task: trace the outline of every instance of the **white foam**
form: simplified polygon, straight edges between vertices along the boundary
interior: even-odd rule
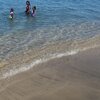
[[[65,56],[77,54],[79,50],[74,50],[76,51],[65,52],[67,53],[63,53],[57,54],[59,53],[55,54],[52,54],[47,57],[40,59],[38,59],[29,64],[21,66],[20,68],[11,69],[8,71],[4,73],[3,74],[1,78],[2,79],[10,77],[17,74],[28,70],[32,68],[36,65],[47,62],[48,61],[52,59],[64,57],[62,56]]]
[[[1,80],[2,79],[7,78],[17,74],[28,70],[39,64],[44,63],[52,59],[59,58],[63,57],[64,56],[74,55],[81,51],[85,51],[89,49],[99,47],[99,45],[94,45],[94,46],[81,49],[78,49],[66,52],[67,53],[57,53],[49,55],[41,59],[34,60],[32,63],[23,65],[19,68],[11,69],[8,71],[2,74]],[[13,68],[14,68],[14,67],[13,66]]]

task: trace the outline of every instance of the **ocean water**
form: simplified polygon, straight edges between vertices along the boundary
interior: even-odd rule
[[[26,17],[25,10],[25,4],[26,0],[0,0],[0,5],[1,3],[0,10],[0,62],[0,75],[5,77],[10,76],[15,73],[21,72],[31,68],[33,65],[58,57],[75,54],[76,53],[87,49],[92,48],[99,46],[100,42],[100,0],[30,0],[31,4],[31,7],[35,5],[37,8],[35,17],[27,16]],[[10,8],[14,8],[14,19],[12,20],[8,19]]]

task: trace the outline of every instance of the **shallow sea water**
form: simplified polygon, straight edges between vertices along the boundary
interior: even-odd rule
[[[5,1],[0,0],[0,5],[1,3],[0,10],[0,22],[0,58],[1,76],[7,77],[22,71],[29,69],[34,65],[39,63],[43,61],[44,62],[50,59],[63,56],[71,55],[87,49],[92,48],[99,46],[100,40],[100,5],[100,1],[98,0],[45,0],[47,1],[39,0],[30,0],[31,4],[31,8],[34,4],[35,5],[37,6],[36,17],[26,16],[24,12],[25,10],[25,0],[8,0],[3,0]],[[14,19],[12,20],[8,19],[9,13],[9,11],[11,7],[13,7],[15,12]],[[6,73],[7,74],[2,74],[2,73]]]

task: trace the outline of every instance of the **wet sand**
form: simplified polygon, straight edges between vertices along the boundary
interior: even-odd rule
[[[100,48],[97,48],[93,49],[78,53],[78,54],[70,56],[59,58],[54,59],[47,62],[34,67],[33,68],[26,72],[21,73],[14,76],[6,79],[0,80],[0,100],[100,100]]]

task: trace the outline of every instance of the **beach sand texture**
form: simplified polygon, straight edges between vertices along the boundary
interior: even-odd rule
[[[100,100],[100,48],[95,48],[97,49],[93,49],[78,53],[78,54],[70,56],[59,58],[54,59],[36,66],[31,69],[30,70],[2,80],[0,80],[0,100]]]

